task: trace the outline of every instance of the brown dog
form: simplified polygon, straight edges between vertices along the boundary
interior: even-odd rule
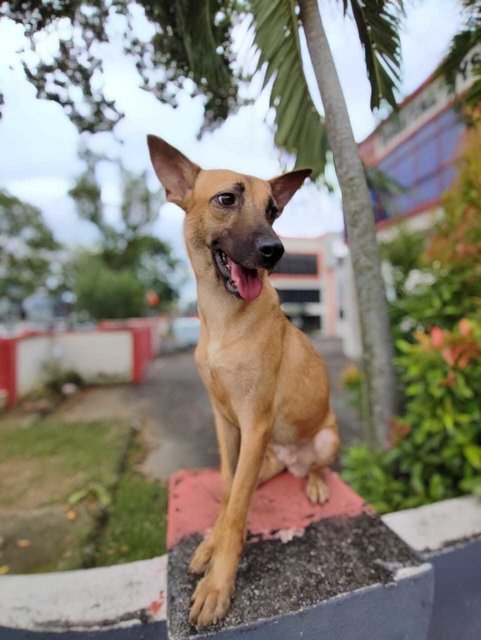
[[[267,276],[285,251],[272,225],[311,170],[294,171],[268,181],[226,170],[203,170],[159,137],[147,136],[153,165],[170,201],[179,205],[186,213],[184,228],[185,241],[197,282],[201,337],[195,355],[198,369],[211,398],[220,453],[223,488],[223,502],[213,530],[198,547],[191,561],[190,570],[197,574],[205,574],[198,584],[192,599],[190,621],[200,627],[214,623],[225,615],[229,608],[246,533],[246,518],[250,500],[256,486],[286,469],[299,476],[307,476],[306,493],[313,502],[324,502],[329,495],[320,470],[334,460],[339,444],[336,421],[329,405],[329,386],[325,367],[307,337],[285,318],[280,308],[278,296]]]

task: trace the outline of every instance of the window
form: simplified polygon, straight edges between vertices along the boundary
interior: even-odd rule
[[[452,109],[448,109],[436,117],[398,146],[378,164],[378,169],[392,178],[405,190],[401,193],[393,196],[378,194],[374,202],[381,203],[382,211],[377,213],[377,220],[408,213],[423,206],[440,197],[443,191],[450,186],[453,175],[453,163],[457,155],[459,144],[464,127],[457,113]]]
[[[303,254],[287,253],[282,258],[273,272],[279,274],[312,275],[316,275],[318,272],[317,259],[317,254]]]
[[[278,289],[278,293],[280,298],[281,303],[319,303],[321,298],[320,291],[319,289]]]

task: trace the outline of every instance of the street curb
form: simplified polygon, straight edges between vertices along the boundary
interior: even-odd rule
[[[36,631],[49,632],[94,631],[165,621],[166,611],[165,603],[167,586],[166,579],[167,555],[152,559],[100,568],[35,575],[12,575],[0,577],[0,626],[11,629]]]

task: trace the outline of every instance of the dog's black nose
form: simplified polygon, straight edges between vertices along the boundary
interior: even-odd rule
[[[272,267],[276,265],[284,253],[284,248],[282,243],[279,239],[270,237],[261,237],[257,239],[256,244],[257,249],[262,256],[263,266],[268,267]]]

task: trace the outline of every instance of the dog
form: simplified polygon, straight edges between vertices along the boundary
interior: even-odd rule
[[[306,336],[287,319],[281,311],[278,295],[268,277],[284,253],[284,247],[271,226],[310,173],[310,169],[295,170],[267,181],[227,170],[204,170],[162,139],[149,134],[148,145],[154,169],[165,190],[167,200],[178,205],[185,211],[184,228],[185,243],[197,282],[201,333],[195,356],[197,367],[211,400],[220,455],[222,487],[222,503],[215,525],[196,550],[190,562],[190,572],[204,576],[198,583],[192,598],[189,620],[198,627],[205,627],[223,618],[229,609],[237,571],[246,536],[246,520],[250,499],[257,485],[287,469],[296,476],[307,476],[306,494],[313,503],[321,503],[329,498],[321,470],[335,459],[339,445],[337,422],[329,404],[329,384],[325,365]]]

